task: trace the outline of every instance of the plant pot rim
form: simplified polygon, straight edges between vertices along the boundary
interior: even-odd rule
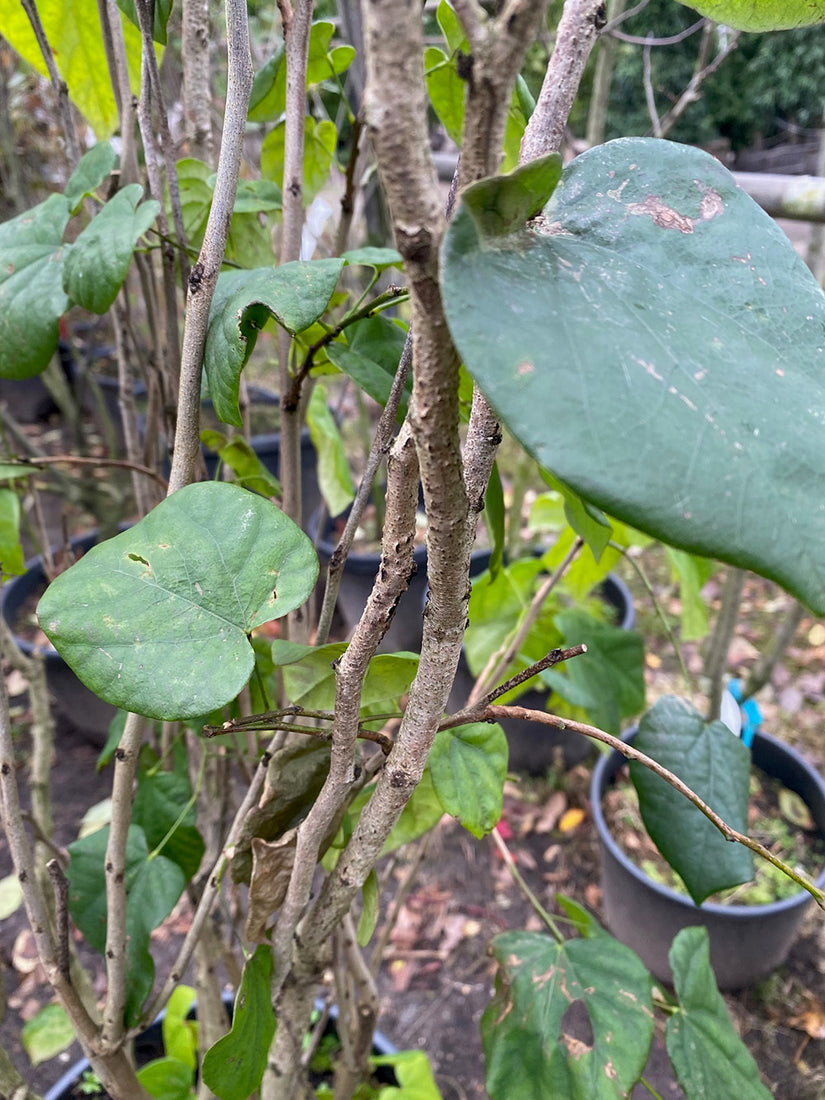
[[[610,832],[602,811],[601,800],[608,783],[608,769],[618,761],[623,764],[626,758],[615,749],[608,754],[601,754],[592,773],[590,788],[591,810],[600,841],[626,872],[643,885],[669,901],[680,905],[688,912],[700,912],[733,918],[757,920],[798,907],[814,900],[808,891],[800,889],[790,897],[766,904],[754,905],[724,905],[717,902],[705,902],[699,907],[690,898],[651,878],[626,855]],[[819,773],[801,754],[781,740],[758,730],[754,738],[754,749],[760,741],[785,754],[807,772],[825,799],[825,783]],[[638,731],[635,726],[624,732],[622,739],[630,744]],[[825,866],[814,880],[816,887],[825,888]]]
[[[322,513],[327,512],[326,508],[322,505],[313,512],[307,523],[307,533],[318,549],[326,558],[331,558],[337,546],[337,540],[327,537],[337,516],[333,517],[327,513],[321,529]],[[380,550],[364,552],[351,550],[347,556],[347,567],[354,572],[376,574],[382,555]],[[419,568],[427,562],[427,546],[423,543],[414,547],[413,558]],[[349,516],[350,505],[339,514],[343,516]]]
[[[15,632],[11,615],[18,611],[19,604],[14,600],[15,592],[25,585],[24,599],[29,594],[28,589],[33,586],[27,583],[35,572],[43,581],[47,580],[43,566],[44,558],[42,554],[28,559],[24,564],[24,572],[12,577],[0,587],[0,613],[13,634],[18,646],[26,656],[39,655],[49,664],[63,663],[63,659],[52,645],[36,645]],[[72,537],[68,542],[72,550],[79,549],[88,550],[97,543],[99,532],[97,528]],[[55,545],[53,552],[58,552],[64,547]],[[127,529],[128,525],[121,525],[123,531]],[[7,611],[12,604],[11,612]]]
[[[67,1069],[61,1076],[44,1094],[43,1100],[66,1100],[68,1093],[78,1082],[83,1073],[91,1068],[89,1060],[82,1058]],[[375,1030],[373,1038],[373,1052],[382,1055],[392,1055],[398,1053],[398,1049],[382,1032]],[[223,993],[222,1000],[230,1016],[234,1006],[235,993]],[[151,1029],[160,1025],[165,1015],[164,1009],[147,1028],[145,1034]],[[330,1020],[337,1020],[338,1012],[337,1005],[333,1005],[330,1011]],[[317,1011],[323,1011],[325,1005],[323,1000],[317,999],[314,1006]],[[189,1017],[196,1016],[197,1002],[195,1002],[188,1013]]]

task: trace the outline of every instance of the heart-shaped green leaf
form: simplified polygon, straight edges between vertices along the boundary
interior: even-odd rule
[[[821,408],[825,400],[825,295],[786,237],[712,156],[685,146],[649,139],[622,139],[590,150],[570,164],[544,213],[520,232],[499,239],[483,229],[488,218],[463,202],[448,229],[443,251],[442,280],[449,325],[464,362],[508,427],[540,462],[586,499],[625,522],[681,548],[750,568],[774,578],[820,613],[825,613],[825,513],[820,490],[825,474]]]
[[[112,704],[155,718],[176,719],[199,716],[225,705],[243,688],[252,672],[255,657],[247,635],[256,626],[282,616],[304,603],[314,586],[319,566],[311,543],[301,530],[268,500],[226,483],[211,482],[188,486],[165,500],[135,527],[94,548],[50,585],[38,607],[41,624],[52,643],[84,683]]]
[[[688,6],[711,19],[731,27],[747,31],[767,31],[798,28],[825,22],[825,0],[688,0],[681,0]]]
[[[716,984],[709,958],[708,934],[704,927],[690,927],[679,931],[668,954],[679,1004],[678,1009],[668,1016],[666,1032],[667,1050],[680,1083],[688,1097],[701,1097],[705,1100],[728,1100],[731,1096],[751,1100],[769,1100],[771,1093],[761,1084],[758,1068],[735,1028]]]
[[[240,427],[242,423],[238,403],[240,373],[255,345],[257,333],[272,315],[292,335],[307,328],[320,318],[330,301],[344,263],[341,258],[312,261],[294,261],[280,266],[227,272],[219,276],[211,306],[204,358],[204,366],[216,413],[222,422]]]
[[[69,204],[65,196],[55,194],[25,213],[0,225],[0,376],[15,379],[27,378],[44,371],[57,347],[59,319],[69,306],[69,300],[63,288],[63,233],[69,218]]]
[[[121,188],[80,234],[68,253],[64,262],[63,285],[67,293],[75,303],[97,314],[105,313],[112,304],[126,276],[137,242],[153,223],[160,208],[159,203],[153,200],[141,202],[143,190],[138,183]]]
[[[708,724],[690,703],[675,696],[664,696],[642,717],[634,746],[677,775],[733,828],[746,832],[751,752],[720,720]],[[645,827],[666,860],[681,877],[697,906],[713,892],[748,881],[753,877],[753,856],[748,848],[728,842],[702,812],[666,782],[641,764],[630,762],[631,777],[639,795],[640,806]]]
[[[436,794],[444,810],[460,820],[462,826],[479,838],[489,832],[500,820],[503,806],[503,788],[507,773],[508,751],[507,740],[503,730],[498,724],[475,723],[439,732],[428,757],[428,765]]]
[[[651,978],[632,950],[604,935],[558,943],[547,935],[527,932],[508,932],[494,938],[492,948],[499,967],[495,996],[482,1016],[481,1029],[487,1065],[486,1086],[492,1100],[533,1100],[554,1097],[576,1100],[618,1100],[628,1095],[644,1068],[654,1028],[651,1000]],[[567,1014],[573,1004],[584,1008],[592,1026],[592,1043],[583,1041],[583,1034],[570,1033]]]

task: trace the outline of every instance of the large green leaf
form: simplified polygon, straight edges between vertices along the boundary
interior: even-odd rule
[[[183,872],[176,864],[160,855],[150,859],[145,833],[138,826],[130,824],[127,843],[125,876],[127,899],[126,925],[128,970],[126,1015],[127,1025],[136,1022],[143,1002],[151,991],[154,977],[154,962],[149,948],[150,934],[168,915],[181,896],[186,883]],[[101,954],[105,952],[107,915],[105,862],[109,833],[108,826],[80,839],[69,846],[70,861],[67,873],[69,884],[69,910],[73,920],[91,946]]]
[[[70,98],[90,124],[99,138],[110,136],[118,124],[118,116],[103,43],[97,6],[85,0],[38,0],[37,10],[60,72],[67,85]],[[44,61],[24,8],[15,0],[0,0],[0,24],[2,35],[19,54],[43,76],[49,76]],[[134,91],[139,87],[141,49],[140,32],[126,20],[122,25],[131,85]]]
[[[487,204],[504,184],[484,181],[468,189],[447,233],[443,251],[442,280],[449,325],[465,363],[509,428],[537,459],[578,493],[615,516],[678,547],[754,569],[778,581],[818,612],[825,613],[825,506],[820,489],[825,473],[825,443],[822,432],[825,296],[785,236],[717,161],[701,151],[653,139],[623,139],[593,149],[574,160],[540,219],[498,238]]]
[[[98,695],[117,706],[161,719],[196,717],[223,706],[237,695],[250,677],[255,659],[247,636],[253,627],[284,615],[302,604],[313,590],[318,570],[317,557],[309,540],[297,526],[268,500],[226,483],[210,482],[188,486],[166,499],[133,528],[94,548],[53,582],[37,608],[42,627],[71,668]]]
[[[293,261],[277,267],[225,272],[219,278],[211,306],[204,358],[204,366],[216,413],[222,422],[240,427],[242,423],[238,403],[240,373],[255,345],[257,333],[271,316],[292,334],[302,331],[316,322],[324,312],[335,289],[344,261],[339,258],[313,261]]]
[[[235,1004],[231,1031],[211,1047],[204,1056],[202,1071],[204,1083],[222,1100],[246,1100],[259,1086],[266,1066],[270,1045],[275,1032],[276,1022],[271,1001],[272,951],[269,945],[260,945],[245,964]]]
[[[565,646],[586,643],[588,652],[565,664],[563,670],[550,668],[542,676],[543,680],[569,702],[586,710],[590,721],[615,735],[620,733],[622,719],[639,714],[645,705],[644,644],[640,635],[598,620],[583,610],[571,610],[557,614],[555,621],[562,632]]]
[[[681,0],[688,6],[696,10],[701,14],[728,26],[747,31],[767,31],[797,28],[825,22],[825,0],[688,0]]]
[[[0,377],[21,379],[43,372],[57,348],[59,319],[69,306],[69,300],[63,289],[63,233],[69,218],[69,203],[63,195],[53,195],[22,215],[0,225]]]
[[[75,303],[97,314],[104,314],[112,304],[126,276],[137,242],[153,223],[161,206],[154,200],[141,202],[143,190],[138,183],[121,188],[80,234],[64,260],[63,281],[64,289]]]
[[[703,927],[685,928],[677,935],[669,952],[669,959],[679,1003],[678,1010],[668,1017],[666,1032],[667,1050],[678,1078],[688,1098],[707,1100],[729,1100],[732,1096],[744,1100],[769,1100],[770,1094],[761,1082],[757,1066],[735,1029],[718,988],[710,965],[707,929]]]
[[[644,1068],[653,1032],[650,976],[637,956],[628,948],[606,936],[570,940],[560,944],[546,935],[527,932],[508,932],[494,938],[492,948],[499,966],[495,995],[482,1017],[481,1028],[487,1067],[486,1086],[492,1100],[615,1100],[627,1096]],[[574,1003],[584,1008],[592,1028],[592,1044],[569,1032],[568,1011]]]
[[[700,713],[688,702],[672,695],[661,698],[641,719],[634,746],[677,775],[733,828],[746,832],[750,766],[750,752],[721,721],[706,723]],[[645,826],[661,853],[682,878],[695,903],[699,904],[713,892],[748,881],[753,877],[753,856],[748,848],[728,842],[702,812],[666,782],[641,764],[630,762],[631,777],[639,795],[640,806]]]
[[[439,732],[428,757],[428,765],[436,795],[445,811],[458,819],[465,828],[477,837],[483,836],[497,824],[501,817],[503,802],[503,788],[507,773],[508,751],[507,740],[502,728],[496,723],[475,723]]]

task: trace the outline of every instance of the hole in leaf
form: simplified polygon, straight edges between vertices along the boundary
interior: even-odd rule
[[[127,556],[129,560],[139,562],[148,567],[149,567],[148,561],[140,555],[135,553],[129,553]]]
[[[568,1007],[562,1017],[560,1024],[561,1037],[571,1055],[578,1056],[587,1051],[592,1050],[594,1042],[594,1034],[592,1024],[584,1002],[580,1000],[574,1000]]]

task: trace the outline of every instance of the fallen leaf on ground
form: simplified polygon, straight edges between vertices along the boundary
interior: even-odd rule
[[[804,1031],[810,1038],[820,1040],[825,1039],[825,1010],[822,1005],[817,1002],[812,1004],[806,1011],[787,1020],[788,1024],[798,1030]]]
[[[393,988],[397,993],[405,992],[408,988],[413,976],[413,969],[412,965],[409,961],[401,959],[395,959],[389,965],[389,973]]]
[[[602,898],[602,892],[601,887],[594,883],[590,883],[585,889],[585,899],[588,906],[591,910],[598,910],[601,904]]]
[[[565,812],[562,816],[559,822],[559,831],[563,833],[569,833],[578,827],[584,819],[586,813],[581,808],[573,807]]]

